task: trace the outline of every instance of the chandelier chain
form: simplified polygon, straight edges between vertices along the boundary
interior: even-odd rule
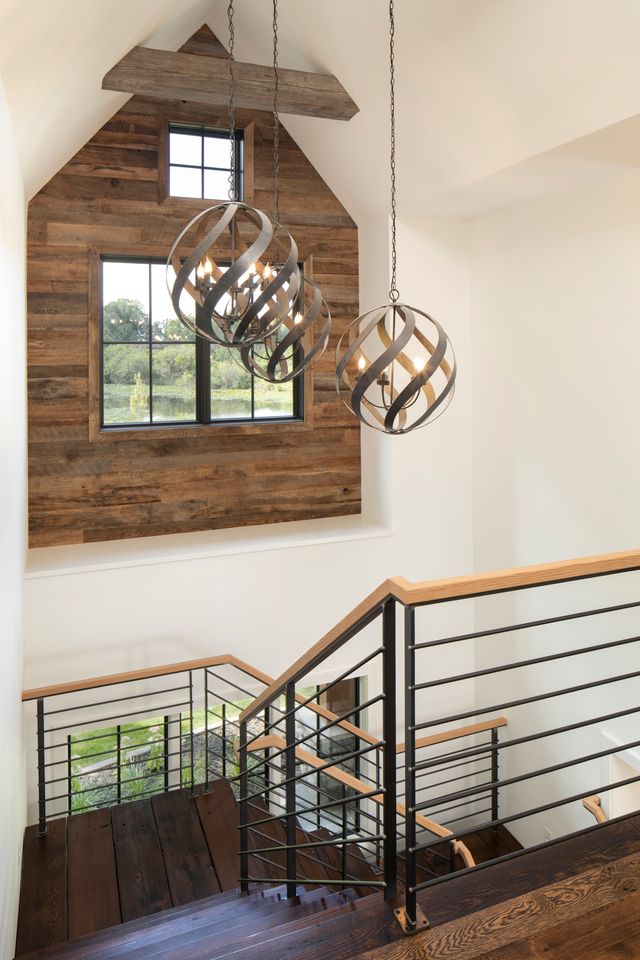
[[[396,188],[396,123],[395,100],[395,29],[394,0],[389,0],[389,23],[390,27],[389,42],[390,68],[390,161],[391,183],[391,258],[392,262],[391,283],[389,294],[390,300],[394,303],[399,299],[399,293],[397,286],[397,228],[396,221],[397,217]]]
[[[279,141],[280,132],[279,113],[279,96],[278,41],[278,0],[273,0],[273,61],[274,83],[273,118],[273,133],[274,137],[273,158],[273,178],[275,221],[277,225],[280,221],[280,170]]]
[[[229,0],[227,9],[229,36],[229,55],[228,59],[229,73],[229,125],[230,147],[230,163],[228,197],[232,202],[237,200],[237,142],[235,130],[235,62],[234,50],[235,44],[234,0]]]

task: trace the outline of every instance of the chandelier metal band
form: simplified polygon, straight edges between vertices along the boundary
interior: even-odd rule
[[[444,330],[433,317],[405,304],[391,303],[364,314],[348,329],[338,343],[337,376],[338,392],[349,409],[364,423],[388,433],[404,433],[430,422],[443,412],[453,396],[456,374],[456,365],[452,347]],[[436,337],[431,338],[421,330],[419,323],[431,324]]]

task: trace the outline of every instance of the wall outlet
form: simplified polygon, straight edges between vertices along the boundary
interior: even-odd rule
[[[552,840],[553,835],[551,830],[549,827],[545,827],[544,830],[544,842],[548,842]]]

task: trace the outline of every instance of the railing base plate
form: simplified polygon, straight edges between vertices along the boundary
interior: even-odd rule
[[[412,936],[422,932],[429,928],[429,922],[422,910],[417,905],[416,910],[416,919],[414,924],[408,918],[405,907],[399,907],[394,910],[394,914],[403,932],[407,936]]]

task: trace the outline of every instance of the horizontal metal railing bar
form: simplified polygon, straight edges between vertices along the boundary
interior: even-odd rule
[[[176,739],[182,739],[189,734],[174,734],[161,739],[151,741],[147,741],[141,744],[129,744],[120,746],[120,753],[125,753],[136,750],[140,750],[149,746],[162,745]],[[114,746],[112,749],[90,754],[80,758],[71,757],[71,762],[73,763],[80,759],[86,762],[102,756],[113,756],[118,753],[118,747]],[[44,768],[69,764],[69,757],[66,756],[58,760],[50,761],[43,764]],[[46,750],[57,749],[67,749],[67,743],[54,747],[47,747]]]
[[[494,781],[486,785],[487,789],[499,789],[542,776],[609,756],[640,746],[640,739],[623,744],[614,745],[604,750],[575,758],[502,780]],[[481,790],[477,787],[471,787],[438,799],[435,803],[468,798],[477,795]],[[426,803],[416,804],[415,810],[425,809]]]
[[[91,804],[89,809],[93,808],[98,809],[104,809],[156,795],[166,792],[164,789],[158,790],[152,789],[142,791],[134,797],[123,796],[120,800],[116,798],[112,801]],[[46,820],[57,819],[69,816],[68,815],[74,816],[88,811],[86,808],[75,811],[72,809],[69,815],[68,800],[71,799],[67,793],[58,797],[48,798],[48,805],[56,804],[62,801],[66,801],[65,809],[62,811],[46,814],[44,818]],[[109,785],[108,789],[117,789],[115,784]]]
[[[638,816],[637,811],[611,819],[605,824],[594,824],[576,831],[534,845],[529,847],[514,851],[489,860],[477,863],[472,867],[466,867],[455,872],[456,878],[483,870],[492,866],[507,862],[570,840],[587,836],[597,830],[605,829],[612,824],[626,821]],[[451,875],[445,875],[416,886],[414,890],[418,891],[448,881]]]
[[[416,651],[446,644],[499,635],[520,630],[527,629],[609,613],[622,611],[640,606],[640,601],[635,601],[622,604],[582,611],[500,627],[492,628],[440,639],[433,641],[428,641],[411,645],[411,649]]]
[[[421,779],[425,776],[430,775],[437,775],[455,769],[468,766],[469,760],[465,758],[463,761],[448,765],[443,767],[435,763],[433,767],[422,772],[419,766],[413,768],[416,780]],[[477,761],[484,757],[490,756],[490,755],[485,748],[485,751],[472,758]]]
[[[409,689],[418,692],[426,689],[477,678],[550,662],[614,648],[640,642],[640,636],[634,636],[618,640],[605,642],[587,647],[577,648],[566,651],[558,652],[540,657],[498,665],[445,678],[440,678],[436,680],[426,681],[413,685]]]
[[[344,720],[356,713],[373,705],[384,699],[384,694],[381,693],[365,702],[336,717],[336,719],[325,725],[324,730],[340,724]],[[301,738],[297,737],[293,745],[297,747],[309,741],[314,739],[318,736],[318,732],[314,731]],[[281,749],[265,748],[270,750],[270,759],[275,759],[280,756],[284,756],[288,748],[286,747]],[[261,737],[256,737],[250,742],[254,743],[261,739]],[[340,761],[336,756],[336,762]]]
[[[279,721],[264,726],[264,734],[278,723],[280,723],[293,713],[295,715],[303,708],[317,701],[320,696],[321,696],[334,686],[350,676],[353,672],[361,668],[383,652],[384,647],[379,647],[328,683],[319,687],[313,695],[303,700],[296,702],[296,706],[292,710],[287,712],[275,707],[273,703],[268,705],[273,709],[277,709],[281,715]],[[258,737],[256,736],[247,740],[247,748]],[[276,695],[280,698],[281,694]],[[263,706],[262,711],[266,708]]]
[[[140,777],[132,778],[121,781],[122,788],[127,784],[135,783],[152,779],[155,777],[164,779],[165,773],[164,770],[154,774],[148,774]],[[109,784],[96,786],[72,792],[71,796],[77,796],[95,792],[103,789],[108,790],[117,788],[117,783]],[[53,802],[59,799],[70,796],[66,793],[59,796],[61,797],[54,797],[48,798],[48,802]],[[166,792],[163,787],[159,792]],[[181,772],[176,770],[175,773]]]
[[[115,735],[113,732],[103,732],[97,735],[80,739],[74,737],[72,745],[87,743],[97,740],[102,740]],[[60,749],[67,750],[68,744],[66,740],[59,743],[49,744],[45,746],[45,752],[49,752],[53,750]],[[144,725],[126,725],[132,727],[132,731],[127,731],[127,734],[142,729],[149,729]],[[171,725],[182,722],[177,718],[170,721]],[[108,731],[113,730],[113,728],[104,728]],[[61,762],[68,762],[66,758]],[[186,737],[189,734],[181,734]],[[91,754],[92,757],[97,754]]]
[[[311,884],[321,886],[345,886],[352,880],[359,887],[370,887],[381,888],[385,886],[384,881],[367,881],[352,877],[340,880],[336,880],[302,877],[297,877],[295,881],[299,884]],[[286,877],[255,878],[251,876],[239,877],[239,880],[251,883],[266,883],[285,884],[292,881]]]
[[[516,821],[548,811],[557,807],[579,802],[586,796],[608,792],[618,788],[640,782],[640,773],[639,775],[619,781],[584,790],[569,797],[554,801],[514,814],[490,820],[465,831],[452,834],[451,839],[459,839],[474,833],[507,823]],[[412,848],[413,852],[428,849],[436,843],[418,844]]]
[[[58,727],[51,727],[45,730],[46,734],[77,728],[100,723],[106,723],[114,721],[123,720],[126,724],[126,719],[123,718],[122,714],[117,714],[110,717],[91,719],[76,723],[63,725]],[[178,708],[190,708],[190,704],[188,700],[166,705],[162,709],[167,711]],[[135,716],[142,714],[148,714],[149,709],[144,709],[137,711],[128,711],[124,717]]]
[[[71,777],[78,780],[88,777],[94,776],[98,773],[102,774],[133,766],[139,765],[149,761],[139,761],[135,760],[131,761],[118,762],[117,757],[112,764],[101,767],[99,771],[82,771],[72,772]],[[64,776],[51,779],[45,779],[44,784],[48,786],[57,783],[64,782],[68,782],[70,776]],[[182,756],[181,751],[173,751],[175,752],[163,753],[161,759],[168,759]],[[150,776],[163,776],[165,772],[164,769],[147,775]],[[92,789],[98,789],[101,787],[96,787]],[[108,784],[104,786],[112,786]]]
[[[458,809],[462,807],[469,806],[469,802],[465,801],[462,802],[441,807],[437,801],[433,807],[429,807],[430,814],[432,819],[436,819],[440,822],[439,818],[443,814],[455,809]],[[479,793],[471,802],[475,803],[487,799],[491,792],[492,791],[488,788],[483,792]]]
[[[292,844],[293,845],[282,844],[271,847],[254,849],[253,853],[273,852],[290,849],[303,850],[310,848],[322,847],[341,846],[351,843],[358,844],[380,842],[387,838],[381,834],[370,837],[353,837],[349,836],[336,837],[329,840],[322,840]],[[240,851],[245,853],[249,853],[253,851]]]
[[[468,779],[469,777],[478,776],[484,773],[491,772],[491,767],[487,767],[480,770],[474,770],[466,774],[463,774],[457,777],[435,783],[426,784],[417,789],[421,791],[430,790],[434,790],[445,785],[462,780]]]
[[[629,716],[640,711],[640,707],[637,706],[590,719],[581,720],[576,722],[518,738],[502,741],[496,744],[486,744],[480,747],[465,748],[464,755],[466,759],[473,758],[484,753],[489,753],[552,736],[561,734],[611,720]],[[437,766],[436,761],[423,761],[416,765],[416,769],[421,769],[428,766]]]
[[[470,819],[491,811],[491,806],[478,810],[463,816],[452,818],[441,824],[451,830],[451,824],[459,822],[463,820]]]
[[[265,853],[285,851],[288,849],[296,849],[300,854],[300,858],[311,863],[326,867],[326,863],[306,852],[305,848],[311,849],[324,844],[319,843],[300,844],[296,844],[291,847],[283,844],[264,848],[253,848],[248,850],[240,851],[240,854],[245,853],[249,855],[257,855]],[[252,832],[263,838],[269,840],[274,839],[254,829],[253,828]],[[355,855],[347,851],[345,856],[353,858]]]
[[[185,690],[189,690],[189,685],[185,684],[174,687],[166,688],[161,690],[128,695],[129,696],[114,698],[108,700],[79,704],[53,710],[46,709],[45,714],[48,717],[58,714],[78,710],[87,710],[102,706],[110,706],[111,704],[125,702],[131,700],[152,697],[159,697],[166,694]],[[158,707],[159,711],[164,708]]]
[[[474,716],[496,711],[513,708],[536,702],[583,691],[617,682],[621,682],[632,679],[636,679],[640,675],[640,671],[634,671],[628,673],[614,676],[536,695],[504,703],[498,706],[493,705],[486,708],[479,708],[460,714],[435,720],[422,722],[413,726],[412,730],[419,730],[438,725],[451,723]]]
[[[335,799],[326,804],[320,804],[309,807],[296,809],[296,816],[302,817],[311,813],[322,812],[335,806],[340,806],[351,803],[357,800],[361,801],[375,796],[379,796],[383,793],[383,789],[379,788],[370,792],[349,797]],[[249,826],[264,824],[282,819],[282,815],[274,815],[263,819],[251,822]],[[236,829],[241,829],[239,825]],[[371,819],[376,819],[372,816]]]
[[[249,795],[243,799],[249,800],[264,793],[271,792],[272,790],[280,788],[288,783],[295,782],[309,777],[332,767],[336,766],[336,760],[333,759],[318,767],[314,767],[306,773],[300,774],[290,778],[284,778],[277,784],[268,786],[258,794]],[[361,755],[362,754],[380,747],[376,744],[348,754],[342,755],[339,761],[343,763],[347,760]]]
[[[342,829],[342,819],[330,812],[325,812],[324,820]],[[371,821],[378,827],[380,819],[359,809],[358,813],[360,818]],[[280,807],[283,812],[273,818],[282,822],[286,817],[286,806],[273,799],[271,802]],[[247,827],[251,828],[254,823],[259,825],[263,820],[250,822]],[[366,828],[361,825],[359,830],[366,833]],[[296,811],[296,817],[304,815]],[[239,825],[236,829],[242,829]],[[349,800],[354,801],[353,797]],[[373,837],[373,834],[368,835]]]

